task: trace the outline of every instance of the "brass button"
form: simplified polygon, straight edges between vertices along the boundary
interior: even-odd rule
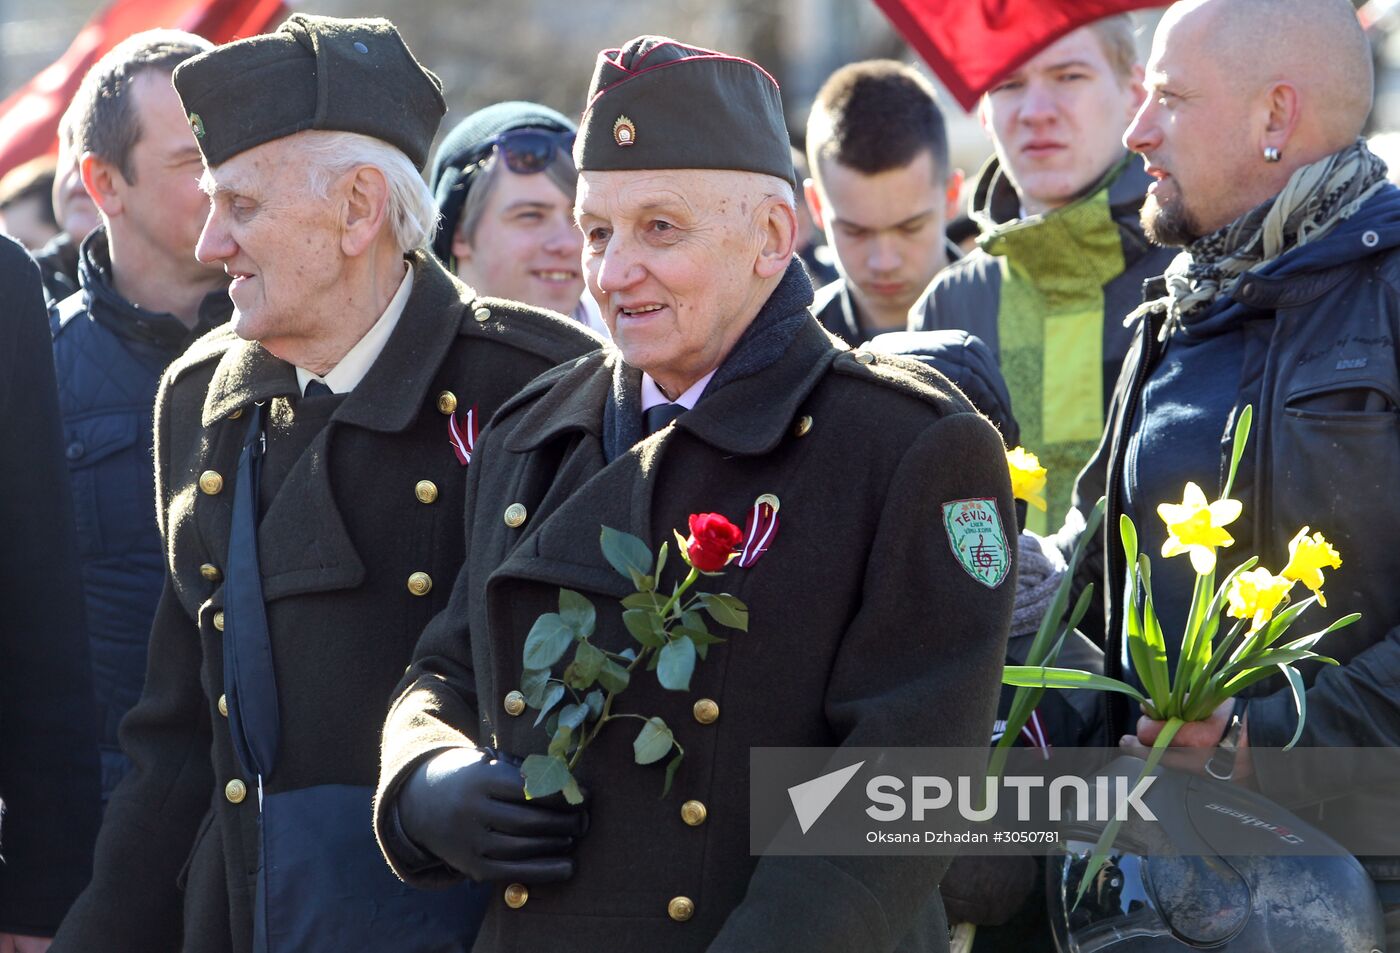
[[[228,717],[228,712],[227,699],[226,695],[221,694],[217,703],[217,707],[220,714],[224,717]]]
[[[519,909],[524,906],[528,899],[529,895],[529,890],[525,885],[518,883],[512,883],[505,888],[504,893],[504,900],[507,906],[513,909]]]
[[[217,566],[209,563],[205,563],[200,566],[200,573],[203,578],[212,582],[218,582],[222,577],[221,572]]]
[[[517,528],[524,524],[527,518],[528,512],[525,506],[520,503],[513,503],[507,507],[504,513],[504,521],[506,525],[512,528]]]
[[[213,470],[206,470],[200,476],[198,480],[198,484],[201,491],[207,495],[216,495],[221,492],[223,485],[223,477],[217,472]]]
[[[419,571],[411,574],[407,581],[407,588],[414,596],[424,596],[432,589],[432,582],[431,577],[427,573]]]
[[[677,922],[685,922],[692,918],[695,912],[695,905],[689,897],[678,896],[671,899],[668,904],[667,911],[670,917]]]
[[[707,819],[707,808],[703,803],[697,800],[687,800],[681,807],[680,811],[682,819],[686,825],[694,827],[702,825]]]
[[[797,422],[794,428],[794,434],[798,437],[803,437],[812,429],[813,423],[813,418],[809,415],[803,415]]]
[[[225,796],[228,801],[234,804],[239,804],[246,798],[247,792],[247,786],[241,779],[233,779],[226,784],[225,791]]]
[[[436,486],[432,481],[426,480],[420,480],[415,486],[415,496],[419,502],[426,504],[431,504],[438,498],[438,490]]]
[[[871,365],[875,359],[874,353],[864,350],[856,350],[853,355],[856,362],[863,365]]]
[[[503,706],[507,714],[513,717],[521,715],[526,710],[526,702],[522,693],[516,689],[507,693],[504,699]]]
[[[477,322],[482,323],[488,321],[491,317],[492,313],[490,309],[485,307],[480,307],[475,309],[474,313],[474,317]]]
[[[453,413],[457,407],[457,398],[455,394],[450,391],[444,391],[438,395],[437,402],[437,408],[443,414],[448,415]]]
[[[224,621],[225,619],[223,610],[219,610],[214,612],[212,619],[212,623],[215,629],[220,632],[224,631]]]
[[[241,418],[243,412],[242,408],[236,408],[227,415],[227,419],[234,420]]]
[[[696,721],[702,724],[708,725],[713,723],[719,718],[719,706],[713,699],[703,698],[695,702],[693,706],[693,714]]]

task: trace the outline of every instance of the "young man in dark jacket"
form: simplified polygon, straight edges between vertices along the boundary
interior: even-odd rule
[[[1243,517],[1227,526],[1235,544],[1218,550],[1220,577],[1251,554],[1276,573],[1289,561],[1291,540],[1304,525],[1323,533],[1341,554],[1340,567],[1325,571],[1327,606],[1310,609],[1309,632],[1346,613],[1361,612],[1361,622],[1327,636],[1317,649],[1342,665],[1304,669],[1307,714],[1300,746],[1390,747],[1400,743],[1396,686],[1400,671],[1400,552],[1394,542],[1400,514],[1393,483],[1400,464],[1400,371],[1393,343],[1400,337],[1400,191],[1385,181],[1385,167],[1358,138],[1372,104],[1372,69],[1368,43],[1346,0],[1198,0],[1173,6],[1158,29],[1148,72],[1149,95],[1125,138],[1155,180],[1142,219],[1151,239],[1185,249],[1154,288],[1119,382],[1103,444],[1080,480],[1063,539],[1068,542],[1099,495],[1108,495],[1107,537],[1089,565],[1108,601],[1106,673],[1132,678],[1122,625],[1126,572],[1117,538],[1120,513],[1135,519],[1143,553],[1160,554],[1167,533],[1155,507],[1180,500],[1188,480],[1216,498],[1229,465],[1230,435],[1243,407],[1254,406],[1253,427],[1232,496],[1243,503]],[[1251,688],[1247,700],[1180,729],[1172,744],[1213,748],[1225,735],[1237,750],[1233,773],[1285,805],[1309,804],[1325,829],[1377,802],[1364,773],[1301,776],[1286,756],[1254,760],[1250,746],[1282,747],[1298,725],[1291,691],[1278,677]],[[1153,592],[1174,663],[1195,576],[1187,559],[1154,557]],[[1384,903],[1400,904],[1400,860],[1363,854],[1373,845],[1339,836],[1376,877]],[[1108,708],[1111,737],[1134,731],[1149,744],[1160,729],[1113,696]],[[1247,54],[1260,43],[1274,52],[1265,62]]]
[[[198,188],[199,151],[169,78],[178,63],[212,47],[200,37],[175,31],[147,31],[126,40],[101,59],[85,77],[69,114],[82,172],[104,222],[81,246],[78,271],[82,288],[56,306],[54,345],[66,455],[73,492],[96,694],[104,803],[130,766],[117,739],[118,724],[140,695],[146,668],[146,649],[165,571],[150,478],[155,394],[162,372],[198,335],[227,320],[232,309],[222,269],[198,262],[193,253],[208,203]]]

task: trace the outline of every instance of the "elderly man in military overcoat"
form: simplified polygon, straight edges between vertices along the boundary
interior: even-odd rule
[[[1016,526],[1003,448],[996,432],[944,378],[902,359],[843,347],[810,317],[811,286],[796,258],[791,162],[777,85],[757,64],[659,37],[643,37],[601,55],[575,150],[581,179],[576,211],[585,235],[585,271],[617,346],[551,371],[505,405],[481,440],[491,465],[470,475],[466,517],[471,549],[446,611],[427,628],[386,723],[376,825],[388,859],[411,884],[442,885],[467,877],[494,885],[476,951],[946,951],[948,939],[937,887],[948,857],[750,857],[748,763],[752,746],[984,745],[992,720],[1015,583],[1005,528]],[[686,691],[667,691],[639,667],[618,707],[662,717],[686,753],[663,799],[661,766],[634,763],[633,731],[607,724],[577,766],[582,808],[554,796],[524,799],[519,764],[551,741],[524,698],[522,649],[537,618],[558,608],[562,587],[594,602],[597,647],[619,654],[632,643],[616,601],[634,590],[600,551],[600,526],[614,527],[656,547],[696,513],[725,513],[739,525],[753,508],[766,534],[701,589],[731,593],[748,605],[748,629],[709,647]],[[956,520],[978,512],[983,559],[974,558]],[[666,593],[687,569],[673,554],[659,584]]]
[[[196,253],[225,266],[236,310],[230,327],[204,336],[164,374],[156,405],[156,495],[169,572],[154,625],[145,693],[121,729],[134,768],[111,799],[99,841],[94,880],[62,927],[55,951],[458,950],[471,945],[471,896],[462,890],[432,895],[407,889],[386,869],[373,837],[370,812],[383,710],[425,624],[442,608],[465,553],[461,525],[466,476],[477,466],[478,424],[539,373],[599,346],[597,338],[557,315],[474,295],[426,252],[437,211],[419,173],[444,109],[438,79],[417,63],[390,22],[293,16],[277,32],[220,47],[180,64],[174,81],[203,154],[211,210]]]

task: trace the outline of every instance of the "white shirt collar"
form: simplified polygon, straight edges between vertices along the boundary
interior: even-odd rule
[[[641,408],[643,412],[652,407],[671,402],[649,374],[643,373],[641,388]],[[712,370],[689,388],[675,402],[688,410],[694,408],[716,371]]]
[[[296,367],[297,384],[303,393],[308,382],[319,378],[336,394],[348,393],[358,385],[380,354],[401,317],[411,293],[413,282],[413,268],[406,262],[406,273],[395,294],[378,320],[330,371],[321,378],[302,367]]]

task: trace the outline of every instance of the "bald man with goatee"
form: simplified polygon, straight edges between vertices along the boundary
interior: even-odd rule
[[[1370,47],[1348,0],[1194,0],[1171,6],[1157,30],[1146,74],[1147,97],[1124,138],[1154,180],[1142,216],[1150,239],[1182,250],[1161,279],[1149,284],[1149,302],[1119,383],[1105,440],[1081,478],[1066,537],[1102,492],[1110,499],[1107,528],[1129,514],[1141,532],[1141,552],[1158,554],[1166,536],[1156,505],[1180,500],[1189,480],[1217,499],[1229,470],[1230,434],[1247,404],[1254,408],[1252,433],[1231,496],[1243,503],[1243,516],[1228,527],[1235,545],[1219,549],[1218,579],[1253,554],[1274,573],[1286,566],[1302,527],[1323,532],[1342,560],[1324,569],[1327,605],[1310,608],[1305,631],[1317,631],[1344,614],[1360,612],[1361,622],[1326,636],[1318,649],[1342,664],[1304,670],[1306,713],[1299,746],[1389,747],[1400,744],[1400,554],[1393,528],[1400,524],[1400,498],[1392,491],[1400,455],[1400,375],[1393,343],[1400,337],[1400,191],[1386,181],[1386,167],[1359,138],[1371,107],[1373,84]],[[1213,771],[1252,783],[1279,803],[1314,805],[1303,812],[1361,856],[1387,905],[1390,949],[1400,949],[1400,858],[1371,856],[1376,848],[1338,833],[1337,822],[1366,808],[1366,776],[1303,777],[1290,757],[1254,758],[1252,748],[1281,748],[1293,738],[1298,719],[1289,686],[1277,676],[1177,732],[1173,745],[1214,748]],[[1175,664],[1195,576],[1188,559],[1159,558],[1152,569],[1153,596]],[[1125,568],[1119,547],[1108,546],[1101,585],[1109,600],[1107,675],[1136,678],[1123,651]],[[1150,745],[1162,727],[1121,705],[1111,711],[1112,738],[1134,730],[1139,742]],[[1293,601],[1311,595],[1299,584]]]

